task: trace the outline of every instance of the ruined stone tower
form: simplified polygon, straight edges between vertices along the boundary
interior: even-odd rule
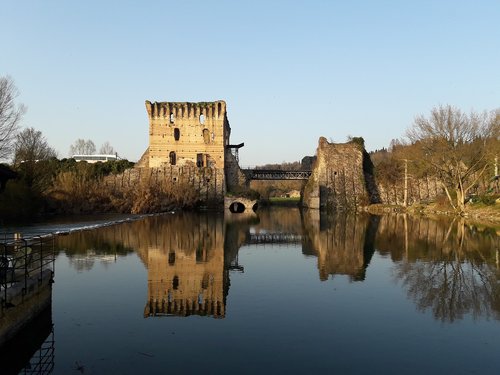
[[[226,103],[223,101],[191,103],[187,102],[145,102],[149,120],[149,168],[155,168],[169,165],[176,166],[190,165],[200,167],[211,167],[223,169],[225,165],[225,146],[229,144],[230,128],[226,112]]]
[[[364,141],[353,141],[345,143],[330,143],[322,136],[319,141],[315,162],[311,177],[304,188],[303,203],[305,207],[316,208],[349,209],[377,202],[378,193],[374,187],[370,158],[364,147]]]

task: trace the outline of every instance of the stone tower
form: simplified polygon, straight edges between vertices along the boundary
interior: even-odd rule
[[[225,147],[229,144],[230,128],[226,112],[226,102],[221,101],[192,103],[188,102],[145,102],[149,120],[149,168],[169,166],[181,166],[188,165],[200,167],[207,167],[223,169],[225,165]]]

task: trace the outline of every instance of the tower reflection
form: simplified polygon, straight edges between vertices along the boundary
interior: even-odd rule
[[[211,316],[222,319],[225,315],[225,307],[228,290],[228,271],[224,266],[224,224],[223,217],[210,217],[202,215],[175,215],[162,222],[166,230],[155,229],[155,243],[151,243],[147,249],[148,287],[148,297],[144,312],[144,317],[172,315],[183,316],[196,315]]]

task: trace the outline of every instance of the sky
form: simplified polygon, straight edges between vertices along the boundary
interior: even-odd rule
[[[345,142],[348,136],[363,136],[368,151],[388,147],[392,139],[403,137],[417,115],[427,115],[434,106],[448,103],[465,111],[493,110],[500,107],[500,0],[340,1],[333,0],[171,1],[110,1],[0,0],[0,76],[11,75],[20,93],[18,101],[28,107],[21,126],[40,130],[61,158],[69,155],[70,145],[78,138],[91,139],[98,147],[108,140],[122,158],[137,161],[148,146],[148,121],[144,101],[203,101],[226,100],[232,144],[245,143],[239,154],[241,166],[297,161],[306,155],[314,155],[320,135],[335,142]]]

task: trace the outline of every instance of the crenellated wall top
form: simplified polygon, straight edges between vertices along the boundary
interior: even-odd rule
[[[176,118],[198,118],[202,115],[208,118],[223,119],[226,113],[226,102],[222,100],[211,102],[155,102],[153,103],[148,100],[146,100],[145,104],[149,119],[156,118],[167,118],[173,116]]]

